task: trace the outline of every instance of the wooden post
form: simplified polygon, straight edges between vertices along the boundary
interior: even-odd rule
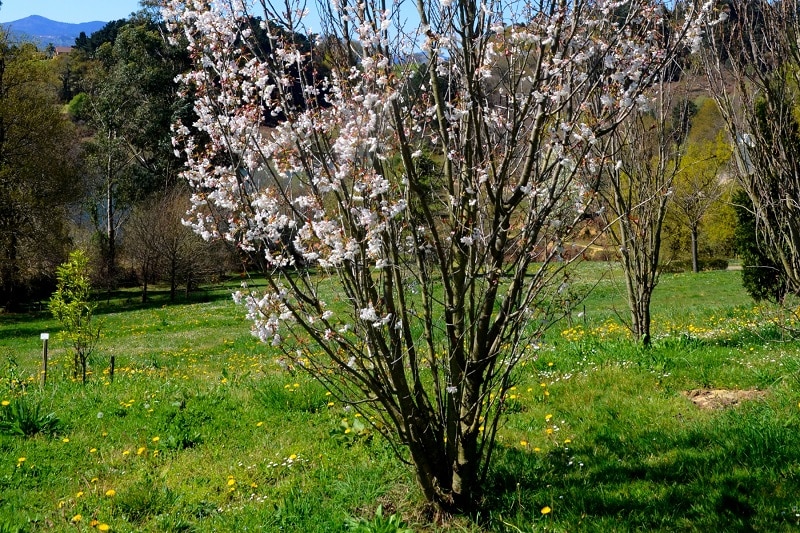
[[[42,388],[46,385],[47,374],[48,358],[48,347],[49,333],[43,333],[39,336],[43,342],[42,363]]]

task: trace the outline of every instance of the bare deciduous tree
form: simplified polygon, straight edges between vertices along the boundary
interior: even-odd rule
[[[650,309],[652,294],[658,282],[663,224],[674,180],[680,171],[683,152],[683,137],[680,126],[688,110],[686,99],[676,98],[676,84],[661,80],[653,89],[650,102],[629,116],[613,135],[613,141],[615,164],[607,168],[607,179],[602,190],[607,208],[606,217],[610,234],[618,247],[625,279],[627,300],[631,318],[630,329],[635,338],[647,347],[651,342],[651,316]],[[672,120],[677,114],[679,121]]]
[[[183,283],[187,296],[193,285],[213,274],[223,274],[230,265],[223,246],[205,242],[181,221],[189,207],[188,194],[184,187],[175,187],[162,194],[155,194],[150,201],[137,207],[125,227],[125,246],[142,284],[142,302],[146,301],[150,281],[166,281],[170,288],[170,300],[175,300],[179,286]]]

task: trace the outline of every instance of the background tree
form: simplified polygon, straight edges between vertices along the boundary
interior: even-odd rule
[[[169,140],[171,122],[183,111],[176,94],[175,75],[186,67],[187,55],[165,41],[158,23],[143,14],[128,21],[118,21],[101,30],[99,37],[94,34],[90,40],[93,47],[100,38],[106,39],[92,50],[100,72],[87,84],[88,102],[82,109],[88,109],[89,123],[94,135],[86,146],[97,195],[92,203],[93,219],[97,228],[108,283],[113,284],[116,277],[119,233],[126,216],[135,204],[157,191],[164,191],[173,185],[180,165]]]
[[[613,157],[617,160],[616,164],[607,168],[607,177],[602,191],[610,235],[618,247],[625,279],[627,300],[630,313],[630,329],[636,339],[646,346],[651,344],[651,318],[650,309],[652,294],[658,284],[663,225],[674,181],[682,170],[682,160],[685,150],[684,141],[692,108],[682,89],[664,79],[652,88],[654,92],[645,109],[641,108],[617,129],[613,137]]]
[[[68,243],[66,224],[68,209],[80,191],[77,185],[77,153],[73,130],[68,120],[58,109],[53,81],[48,64],[32,44],[11,45],[0,35],[0,307],[15,308],[37,283],[48,280],[52,285],[55,267],[63,261]]]
[[[148,284],[158,281],[166,281],[170,288],[170,300],[175,301],[179,285],[184,285],[186,296],[200,282],[220,277],[236,266],[228,249],[221,243],[208,243],[181,222],[189,206],[188,193],[185,187],[176,186],[165,193],[152,195],[149,202],[138,205],[126,225],[125,247],[129,263],[135,266],[142,289],[142,302],[147,301]]]
[[[182,79],[196,96],[197,132],[176,128],[190,167],[184,174],[194,188],[194,229],[209,238],[220,235],[263,258],[267,289],[236,294],[248,307],[256,336],[281,348],[286,362],[311,373],[341,399],[350,403],[392,442],[405,446],[426,497],[444,511],[465,511],[476,506],[515,365],[533,356],[542,331],[561,310],[565,244],[592,207],[593,185],[606,160],[593,152],[630,112],[643,89],[660,77],[689,27],[667,32],[663,6],[632,1],[626,15],[618,17],[618,3],[546,1],[540,4],[418,1],[419,26],[403,27],[400,12],[384,11],[382,2],[331,3],[326,25],[347,54],[330,55],[331,76],[323,81],[297,66],[309,41],[292,37],[303,30],[302,6],[259,2],[274,54],[260,56],[251,38],[249,4],[238,2],[177,1],[170,2],[165,18],[182,23],[193,53],[194,69]],[[409,98],[403,88],[417,45],[426,52],[428,82]],[[431,196],[428,176],[421,180],[415,160],[427,150],[444,185]],[[301,85],[304,105],[297,105],[291,86]],[[269,129],[261,125],[281,114],[285,117]],[[503,58],[503,75],[494,77],[494,66]]]
[[[707,33],[710,40],[704,58],[712,93],[722,113],[730,138],[734,140],[735,159],[741,184],[752,204],[758,245],[764,255],[781,271],[789,293],[800,293],[800,149],[800,124],[797,113],[800,84],[800,52],[797,46],[800,27],[798,2],[734,1],[726,4],[729,19],[724,32],[712,28]],[[726,49],[725,61],[711,50]]]
[[[683,169],[674,181],[672,189],[672,207],[676,217],[689,232],[692,269],[696,274],[699,270],[699,247],[701,224],[706,220],[713,209],[719,205],[729,189],[730,181],[726,181],[726,171],[731,155],[730,143],[713,99],[704,99],[699,107],[686,140],[686,150],[682,163]]]

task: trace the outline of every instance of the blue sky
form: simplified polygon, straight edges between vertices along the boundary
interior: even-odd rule
[[[24,18],[33,15],[39,15],[55,21],[73,23],[96,21],[108,21],[126,18],[131,13],[139,9],[139,0],[2,0],[2,6],[0,6],[0,22],[8,22]]]

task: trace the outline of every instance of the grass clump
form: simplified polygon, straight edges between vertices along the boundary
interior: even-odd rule
[[[9,401],[5,399],[0,406],[0,433],[7,435],[29,437],[37,435],[52,435],[57,432],[61,424],[60,420],[53,411],[45,414],[42,408],[41,402],[34,400],[28,396],[21,396]]]
[[[388,516],[384,516],[382,505],[379,505],[376,510],[374,516],[371,520],[364,518],[348,518],[345,524],[347,532],[358,533],[413,533],[412,529],[408,527],[399,514],[395,513]]]

